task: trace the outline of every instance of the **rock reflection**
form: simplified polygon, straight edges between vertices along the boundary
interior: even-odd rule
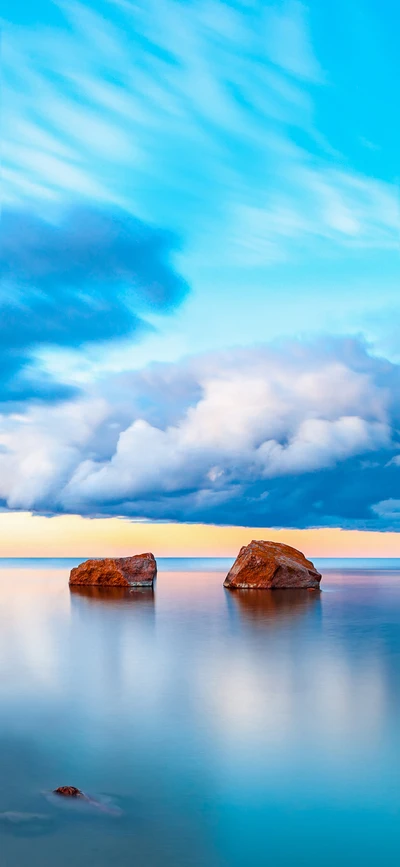
[[[261,626],[266,623],[270,625],[290,621],[311,611],[315,612],[320,609],[321,591],[312,591],[303,589],[293,590],[284,589],[280,590],[252,590],[241,589],[233,591],[227,591],[228,605],[231,613],[239,614],[240,618],[248,624]]]
[[[152,587],[135,588],[115,587],[106,588],[102,587],[78,585],[69,587],[70,591],[72,604],[91,604],[115,607],[122,605],[146,608],[149,610],[154,608],[154,591]]]

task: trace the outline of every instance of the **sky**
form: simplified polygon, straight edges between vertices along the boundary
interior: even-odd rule
[[[64,2],[15,0],[2,20],[3,68],[0,359],[0,556],[80,552],[83,531],[91,553],[127,552],[145,542],[160,554],[230,554],[255,535],[293,539],[320,557],[358,553],[400,555],[400,461],[399,122],[397,116],[399,7],[392,0],[325,3],[189,0],[93,0]]]

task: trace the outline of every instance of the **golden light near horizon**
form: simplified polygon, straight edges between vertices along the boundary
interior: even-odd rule
[[[256,538],[281,541],[300,549],[309,557],[400,557],[400,534],[393,532],[373,532],[327,528],[305,530],[222,526],[197,524],[138,522],[122,518],[85,518],[73,515],[51,517],[39,516],[26,512],[10,512],[0,514],[0,557],[65,557],[120,556],[151,550],[157,557],[192,556],[219,556],[234,557],[241,546]]]

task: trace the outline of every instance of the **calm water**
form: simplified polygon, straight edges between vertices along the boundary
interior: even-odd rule
[[[303,592],[230,592],[221,587],[227,564],[216,561],[163,561],[154,591],[106,594],[68,591],[69,561],[2,561],[0,571],[0,815],[0,833],[0,867],[88,866],[134,867],[226,867],[314,865],[397,865],[400,855],[400,572],[392,562],[389,569],[327,565],[321,594]],[[75,784],[96,799],[101,806],[80,805],[74,808],[47,799],[46,793],[57,785]]]

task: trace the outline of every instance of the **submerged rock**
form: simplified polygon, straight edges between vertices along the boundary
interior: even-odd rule
[[[88,560],[71,570],[69,585],[94,585],[100,587],[119,587],[152,586],[157,572],[157,566],[156,561],[152,553],[147,553],[129,557],[115,558],[108,558],[96,560]]]
[[[277,588],[284,589],[300,588],[307,589],[318,589],[322,577],[311,562],[298,550],[282,543],[254,540],[248,545],[242,547],[224,582],[224,586],[231,589],[273,589]]]
[[[54,790],[53,794],[59,795],[65,797],[85,797],[82,791],[75,787],[71,786],[61,786]]]

